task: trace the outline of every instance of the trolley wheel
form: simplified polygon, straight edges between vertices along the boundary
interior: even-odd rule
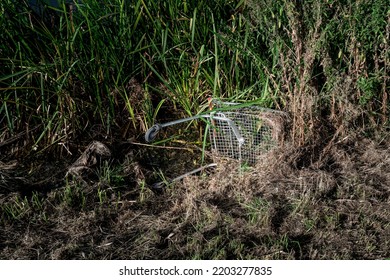
[[[157,134],[162,127],[160,124],[154,124],[145,134],[145,141],[148,142],[152,142],[155,138]]]
[[[156,183],[152,184],[154,185],[149,186],[152,191],[156,194],[163,194],[166,189],[167,186],[166,185],[164,182],[158,182]]]

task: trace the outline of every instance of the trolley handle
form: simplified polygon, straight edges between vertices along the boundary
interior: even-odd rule
[[[208,118],[227,122],[232,129],[235,135],[240,147],[244,144],[245,140],[240,133],[235,123],[230,119],[226,117],[216,116],[208,114],[203,114],[205,115],[199,115],[190,117],[161,124],[158,123],[152,126],[145,134],[145,141],[149,143],[153,141],[157,135],[159,131],[163,128],[177,124],[193,120],[201,118]]]
[[[162,124],[156,123],[158,124],[155,124],[150,128],[148,130],[145,134],[145,141],[148,142],[152,142],[155,138],[160,130],[163,128],[177,124],[193,120],[201,118],[208,118],[212,117],[208,114],[204,114],[206,115],[198,115],[186,118],[173,121]]]
[[[204,166],[202,166],[192,171],[188,172],[173,179],[169,180],[166,182],[162,181],[155,183],[149,187],[153,188],[151,189],[160,192],[167,186],[167,183],[170,184],[183,179],[188,176],[202,171],[211,167],[216,167],[217,165],[216,163],[212,163]]]

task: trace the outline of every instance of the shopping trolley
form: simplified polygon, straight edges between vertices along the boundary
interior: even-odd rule
[[[159,131],[167,127],[197,119],[201,119],[207,122],[209,130],[211,149],[214,155],[221,158],[237,159],[240,164],[246,164],[251,165],[255,164],[259,156],[272,150],[280,144],[283,136],[284,126],[284,121],[288,115],[284,112],[270,109],[254,105],[243,104],[213,100],[210,106],[210,112],[161,124],[155,124],[146,132],[145,137],[146,142],[152,142],[156,137]],[[199,168],[175,179],[181,179],[187,175],[203,170],[205,168]],[[209,166],[214,166],[217,164],[212,164]]]

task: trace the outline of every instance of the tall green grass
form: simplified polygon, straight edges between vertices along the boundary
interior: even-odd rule
[[[46,14],[43,18],[33,12],[24,0],[17,6],[13,0],[5,0],[0,3],[0,26],[3,33],[0,39],[0,136],[3,141],[36,127],[34,134],[28,133],[27,151],[40,151],[55,147],[62,148],[82,134],[110,137],[125,127],[122,137],[140,135],[158,118],[166,116],[159,111],[188,116],[205,110],[208,96],[237,101],[254,101],[264,106],[285,109],[291,113],[293,121],[292,137],[302,144],[315,128],[317,119],[324,118],[332,123],[336,132],[341,126],[372,127],[388,123],[389,9],[386,0],[360,1],[270,1],[225,1],[221,0],[181,1],[118,0],[108,1],[91,0],[73,4],[73,9],[64,4],[59,8],[45,7]]]
[[[331,133],[348,133],[349,129],[357,130],[376,129],[381,125],[389,126],[388,77],[389,55],[389,32],[390,12],[387,1],[378,0],[370,1],[277,1],[266,0],[262,1],[249,1],[252,28],[257,30],[258,46],[264,50],[263,61],[268,62],[266,71],[270,80],[270,90],[276,92],[286,109],[290,111],[293,119],[292,138],[299,143],[303,143],[314,134],[319,132],[317,127],[329,122]]]

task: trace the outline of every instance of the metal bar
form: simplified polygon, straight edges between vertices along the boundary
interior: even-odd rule
[[[208,168],[217,166],[217,164],[216,163],[212,163],[205,166],[200,167],[196,169],[186,173],[168,181],[168,183],[172,183],[180,180],[190,175],[203,171],[203,170]],[[158,182],[152,185],[151,188],[155,190],[160,190],[160,191],[165,187],[165,183],[167,182],[162,181],[160,182]]]
[[[162,124],[158,124],[158,123],[154,125],[146,132],[145,137],[145,141],[149,142],[153,141],[159,130],[166,127],[193,120],[201,118],[207,118],[214,119],[227,122],[230,127],[232,128],[233,132],[235,135],[240,146],[245,142],[244,138],[241,135],[237,127],[234,122],[230,119],[225,117],[221,117],[215,116],[209,114],[205,114],[203,115],[199,115],[186,118],[173,121]]]

